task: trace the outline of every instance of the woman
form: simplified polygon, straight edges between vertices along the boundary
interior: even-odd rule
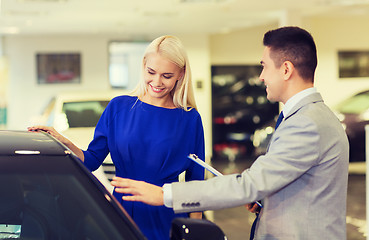
[[[160,186],[164,184],[177,181],[180,174],[185,171],[186,180],[200,180],[204,178],[204,170],[186,158],[188,154],[194,153],[204,160],[204,137],[201,117],[197,111],[191,83],[191,71],[186,53],[178,38],[171,36],[163,36],[154,40],[147,48],[143,60],[143,77],[131,96],[120,96],[112,99],[102,115],[96,127],[94,138],[86,151],[80,149],[67,139],[50,127],[40,126],[30,127],[29,130],[45,130],[58,139],[68,147],[83,161],[85,166],[93,171],[99,167],[109,152],[116,167],[116,176],[113,181],[119,181],[120,177],[128,178],[148,182]],[[150,206],[142,203],[122,201],[123,194],[114,191],[113,195],[117,198],[149,240],[156,240],[168,239],[171,222],[175,217],[185,217],[189,215],[174,214],[173,210],[162,206]],[[191,213],[193,217],[201,217],[201,213]]]

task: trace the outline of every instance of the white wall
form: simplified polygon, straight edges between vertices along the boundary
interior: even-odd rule
[[[222,34],[212,35],[210,38],[210,43],[211,65],[229,65],[233,64],[236,65],[245,64],[256,65],[260,64],[261,57],[264,47],[262,43],[263,36],[265,32],[271,29],[277,28],[279,26],[276,24],[272,25],[254,27],[237,31],[227,34]]]
[[[338,50],[369,50],[369,16],[361,16],[363,17],[337,18],[311,18],[306,23],[314,37],[317,45],[318,53],[318,66],[316,74],[316,85],[318,89],[322,94],[325,101],[329,106],[333,106],[345,98],[357,92],[369,89],[369,78],[359,78],[339,79],[338,74],[338,58],[337,54]]]

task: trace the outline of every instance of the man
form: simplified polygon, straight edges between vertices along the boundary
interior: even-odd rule
[[[307,31],[297,27],[284,27],[267,32],[264,36],[265,47],[261,62],[263,69],[259,79],[265,83],[268,100],[283,102],[283,120],[273,135],[267,153],[257,158],[252,166],[241,173],[217,177],[204,181],[196,181],[184,183],[175,183],[164,186],[164,195],[162,188],[142,182],[115,178],[111,184],[117,187],[116,191],[131,194],[122,198],[131,201],[141,201],[153,205],[163,205],[165,196],[165,205],[173,208],[175,212],[189,212],[218,209],[243,205],[262,200],[263,204],[256,227],[255,239],[309,240],[316,239],[346,239],[346,200],[347,190],[349,149],[347,137],[338,119],[324,103],[321,96],[314,87],[314,76],[317,63],[316,48],[313,38]],[[251,205],[250,210],[256,210]]]

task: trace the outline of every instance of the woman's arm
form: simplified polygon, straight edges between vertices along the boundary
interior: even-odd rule
[[[31,126],[33,127],[28,127],[28,131],[35,131],[40,132],[38,131],[43,131],[48,133],[58,140],[66,146],[75,154],[79,157],[82,162],[84,161],[84,156],[83,151],[74,144],[68,139],[55,130],[53,127],[41,126]]]

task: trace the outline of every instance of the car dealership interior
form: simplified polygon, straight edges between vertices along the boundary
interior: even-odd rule
[[[268,0],[251,1],[237,0],[176,0],[138,1],[116,0],[97,1],[85,0],[0,0],[0,129],[11,130],[26,130],[29,125],[44,124],[55,126],[62,132],[74,127],[69,118],[86,106],[82,104],[68,108],[60,101],[50,105],[51,101],[66,94],[77,96],[82,95],[102,102],[105,98],[129,93],[136,85],[141,76],[142,54],[149,42],[161,35],[174,35],[180,38],[186,48],[191,65],[193,85],[197,106],[203,122],[205,138],[205,160],[224,174],[239,172],[250,166],[262,151],[263,141],[259,138],[267,135],[268,124],[274,121],[282,106],[266,100],[265,88],[258,78],[263,47],[262,39],[265,32],[283,26],[299,26],[309,31],[316,41],[318,56],[318,65],[315,76],[315,86],[322,95],[325,102],[337,115],[348,131],[350,124],[361,129],[351,128],[361,136],[357,138],[349,136],[350,148],[355,155],[351,155],[347,210],[347,240],[369,239],[366,217],[366,201],[365,126],[369,121],[369,86],[369,0],[315,0],[307,1],[285,0],[278,1]],[[207,212],[206,216],[220,227],[230,240],[247,239],[255,216],[242,207]],[[87,106],[99,110],[100,115],[106,105],[97,103]],[[354,112],[359,119],[354,123],[346,121]],[[78,140],[81,132],[74,132],[70,137]],[[87,125],[81,127],[93,127],[95,123],[74,123]],[[90,130],[86,136],[93,137]],[[87,147],[86,143],[81,143],[81,147]],[[213,177],[207,172],[206,177]]]

